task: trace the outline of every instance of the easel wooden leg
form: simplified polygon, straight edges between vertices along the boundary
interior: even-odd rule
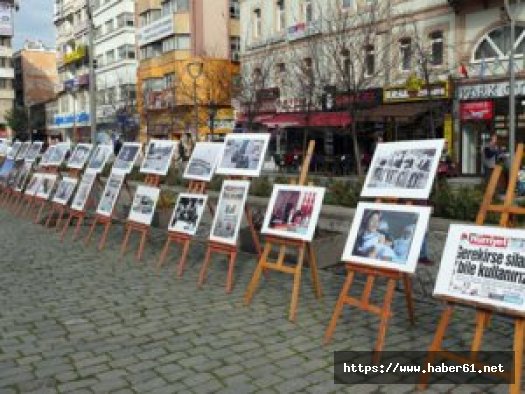
[[[391,306],[395,289],[396,283],[396,279],[388,279],[386,292],[384,300],[380,317],[380,321],[378,337],[376,343],[374,351],[373,361],[376,363],[379,361],[384,344],[387,329],[388,321],[391,315]]]
[[[324,338],[324,344],[328,344],[331,340],[336,327],[337,323],[342,311],[345,304],[345,300],[347,296],[352,285],[355,273],[352,271],[348,271],[345,282],[337,300],[336,305],[329,324],[325,333]]]
[[[263,267],[267,260],[268,256],[272,249],[272,245],[270,242],[266,242],[262,255],[259,260],[258,264],[250,282],[247,288],[244,298],[244,304],[247,305],[250,303],[255,293],[257,286],[258,286],[263,269]]]
[[[144,250],[146,238],[148,234],[148,230],[144,229],[140,231],[142,232],[139,247],[136,256],[137,260],[140,261],[141,261]]]
[[[61,241],[63,241],[65,237],[65,235],[71,223],[72,219],[72,215],[70,213],[67,218],[61,232],[61,236],[60,237]]]
[[[177,269],[177,273],[178,277],[182,277],[184,270],[187,258],[187,257],[189,250],[190,242],[189,238],[183,242],[183,248],[181,256],[178,265]]]
[[[130,227],[126,227],[126,230],[124,239],[122,245],[121,244],[120,256],[123,257],[125,252],[127,248],[128,243],[131,232],[131,228]]]
[[[203,265],[200,272],[198,283],[198,286],[200,289],[206,280],[206,277],[207,269],[209,265],[211,256],[211,249],[209,245],[207,248],[205,257]]]
[[[318,299],[322,297],[322,291],[318,275],[317,265],[317,261],[316,257],[315,252],[310,242],[307,245],[308,250],[309,262],[311,273],[313,286],[315,291],[315,294]]]
[[[231,292],[233,288],[233,282],[234,268],[236,260],[237,252],[233,251],[231,253],[230,251],[229,261],[229,265],[226,284],[226,293],[231,293]]]
[[[453,304],[447,304],[445,309],[442,313],[435,335],[431,344],[428,350],[429,354],[427,358],[426,363],[433,363],[434,359],[434,352],[439,352],[442,348],[442,344],[444,337],[452,316],[453,310]],[[430,372],[425,374],[421,374],[420,382],[418,385],[418,389],[421,390],[426,389],[428,385],[428,381],[430,378]]]
[[[41,201],[40,206],[38,210],[37,214],[35,218],[34,223],[37,224],[40,222],[41,218],[41,216],[45,207],[45,201]]]
[[[299,249],[298,262],[295,270],[293,288],[289,314],[289,320],[293,322],[295,321],[299,296],[302,270],[304,259],[306,245],[304,243]]]
[[[77,222],[74,233],[73,240],[75,240],[79,238],[79,235],[80,229],[82,225],[84,220],[84,216],[83,215],[77,218]]]
[[[251,234],[255,249],[259,258],[261,255],[261,247],[259,238],[257,233],[254,227],[253,220],[252,212],[251,211],[247,205],[245,205],[245,213],[249,229],[250,229]]]
[[[471,352],[474,354],[479,351],[483,337],[486,326],[489,322],[490,313],[482,310],[478,310],[476,314],[476,325],[472,343],[471,346]]]
[[[57,220],[56,223],[56,227],[55,227],[58,232],[60,229],[60,225],[63,219],[64,215],[64,207],[60,206],[62,207],[59,207]]]
[[[514,383],[510,385],[510,394],[519,394],[521,391],[521,381],[523,364],[524,337],[525,319],[521,318],[516,318],[515,322],[514,345],[514,363],[513,367],[514,379]]]
[[[45,227],[48,228],[50,227],[51,220],[54,212],[55,210],[53,206],[48,215],[48,217],[44,224]]]
[[[405,296],[410,323],[413,325],[415,324],[415,316],[413,299],[412,288],[412,282],[410,276],[407,274],[403,274],[403,283],[405,292]]]
[[[158,262],[156,266],[156,271],[157,273],[161,271],[160,270],[165,261],[170,248],[171,242],[171,240],[169,236],[167,238],[159,258]]]
[[[103,249],[105,245],[109,231],[111,223],[111,222],[110,218],[107,223],[104,223],[104,231],[102,236],[98,245],[98,249],[99,251]]]

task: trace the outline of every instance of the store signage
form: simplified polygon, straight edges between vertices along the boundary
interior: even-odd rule
[[[301,112],[310,110],[310,111],[319,109],[317,103],[312,103],[314,102],[308,103],[308,99],[301,97],[293,97],[289,98],[280,98],[276,100],[276,108],[278,113],[291,112]]]
[[[487,98],[508,97],[510,92],[510,86],[508,81],[503,82],[490,83],[470,85],[465,85],[457,86],[456,91],[456,97],[460,100],[482,99]],[[518,96],[525,96],[525,80],[517,80],[514,85],[516,94]]]
[[[460,116],[461,120],[489,120],[493,119],[494,113],[494,101],[488,101],[465,102],[460,103]]]
[[[175,32],[174,28],[173,15],[169,14],[139,29],[137,33],[137,40],[139,46],[143,46],[166,37],[174,34]]]
[[[86,125],[89,121],[89,114],[86,112],[80,112],[76,114],[59,114],[54,116],[54,125],[61,127],[72,127],[76,124],[77,126]]]
[[[383,103],[389,103],[406,102],[427,100],[430,94],[430,99],[447,99],[450,97],[449,92],[449,85],[447,81],[442,82],[432,83],[428,86],[424,84],[418,85],[417,90],[414,81],[409,79],[405,85],[388,87],[384,89],[383,96]]]
[[[382,89],[378,88],[367,89],[356,93],[347,93],[337,92],[335,86],[325,86],[325,92],[322,96],[322,111],[334,111],[347,109],[351,106],[358,108],[370,108],[381,104],[382,98]]]

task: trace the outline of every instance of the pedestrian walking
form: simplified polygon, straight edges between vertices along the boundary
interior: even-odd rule
[[[493,133],[488,143],[482,149],[482,154],[483,172],[485,183],[489,183],[488,182],[492,173],[492,171],[495,167],[500,153],[500,150],[497,144],[497,135]]]

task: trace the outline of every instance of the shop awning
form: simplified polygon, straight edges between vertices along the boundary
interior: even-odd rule
[[[433,101],[429,102],[406,103],[392,104],[384,104],[374,108],[360,111],[357,117],[358,121],[364,121],[379,122],[384,120],[384,118],[394,118],[399,121],[408,121],[418,116],[427,112],[431,109],[439,108],[443,106],[443,102],[439,101]]]
[[[280,113],[275,115],[270,119],[260,122],[271,128],[282,127],[280,128],[293,127],[347,127],[351,122],[351,118],[347,112],[316,112],[312,113]]]

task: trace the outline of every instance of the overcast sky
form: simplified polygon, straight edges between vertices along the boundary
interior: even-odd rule
[[[13,46],[15,50],[22,47],[26,39],[43,41],[48,47],[55,48],[55,37],[53,21],[53,4],[54,0],[19,0],[20,10],[15,12],[14,23],[14,41]]]

